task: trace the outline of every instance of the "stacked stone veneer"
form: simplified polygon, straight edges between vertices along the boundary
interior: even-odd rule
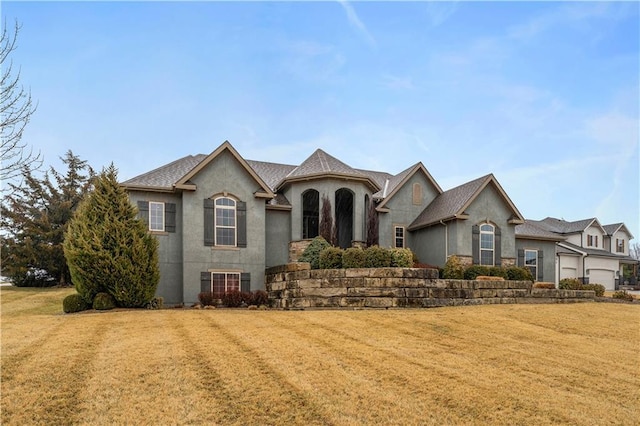
[[[360,308],[431,307],[490,304],[543,303],[561,303],[593,301],[596,294],[592,291],[534,289],[530,281],[475,281],[438,279],[438,271],[433,269],[403,268],[338,269],[322,270],[311,270],[308,263],[293,263],[271,268],[266,270],[266,290],[277,308],[334,308],[341,307]]]

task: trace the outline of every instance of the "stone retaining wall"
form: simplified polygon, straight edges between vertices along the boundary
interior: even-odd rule
[[[277,308],[371,308],[432,307],[491,304],[538,303],[565,303],[595,301],[595,292],[589,291],[540,289],[532,288],[532,283],[528,281],[477,281],[438,279],[438,271],[433,269],[405,268],[336,269],[326,270],[311,270],[308,263],[293,263],[267,269],[266,274],[266,290]]]

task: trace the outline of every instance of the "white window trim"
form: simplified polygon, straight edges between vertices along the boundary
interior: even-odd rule
[[[495,226],[489,223],[483,223],[479,225],[480,232],[478,244],[479,244],[479,258],[478,260],[480,265],[487,266],[495,266]],[[483,234],[492,236],[492,249],[487,249],[482,247],[482,236]],[[483,257],[482,255],[483,251],[490,251],[492,260],[491,264],[483,264],[482,261]],[[482,230],[483,226],[490,226],[492,230],[490,232]]]
[[[396,248],[405,248],[406,246],[406,227],[402,225],[394,225],[394,231],[393,235],[394,241],[394,247]],[[402,238],[401,236],[402,242],[402,246],[398,247],[397,242],[398,238],[396,233],[398,229],[402,229]]]
[[[214,246],[221,247],[237,247],[237,200],[231,197],[227,196],[221,196],[214,199]],[[234,211],[234,221],[235,225],[233,226],[217,225],[217,217],[218,209],[225,209]],[[218,228],[229,229],[234,229],[234,244],[218,244]],[[230,200],[234,202],[234,206],[218,206],[217,201],[222,199],[226,199]]]
[[[529,249],[525,249],[524,259],[524,263],[523,267],[528,268],[533,268],[535,271],[535,273],[532,272],[533,277],[535,282],[536,280],[537,282],[538,272],[538,250]],[[527,252],[532,253],[534,253],[534,258],[535,264],[533,265],[528,265],[527,262]]]
[[[158,202],[150,201],[149,204],[149,221],[148,219],[149,226],[149,230],[155,232],[164,232],[165,230],[165,203],[163,202]],[[152,225],[152,215],[153,207],[151,207],[155,205],[160,205],[161,207],[161,227],[159,228],[153,228]]]

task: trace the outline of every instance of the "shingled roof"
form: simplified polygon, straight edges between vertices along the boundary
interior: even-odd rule
[[[525,220],[515,206],[508,197],[493,175],[489,174],[444,192],[437,196],[407,228],[410,231],[416,230],[425,227],[444,221],[455,219],[466,219],[465,210],[488,184],[493,184],[513,211],[516,221],[521,222]]]
[[[146,189],[173,190],[174,185],[178,180],[184,176],[207,157],[203,153],[196,155],[190,155],[148,172],[130,179],[122,183],[122,186],[133,189]]]
[[[556,218],[549,217],[537,222],[538,225],[549,231],[561,234],[570,234],[582,232],[595,222],[596,222],[599,227],[600,225],[596,218],[590,218],[571,222]]]
[[[517,238],[530,239],[541,240],[558,241],[562,241],[566,239],[558,234],[547,230],[540,226],[537,221],[526,220],[525,223],[516,225],[515,230],[515,234]]]

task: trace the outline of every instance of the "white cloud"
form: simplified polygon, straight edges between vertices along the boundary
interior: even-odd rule
[[[427,4],[426,11],[427,15],[432,26],[436,27],[443,23],[457,11],[458,7],[458,1],[429,1]]]
[[[338,0],[338,1],[345,11],[349,22],[358,32],[361,36],[371,47],[376,48],[376,41],[370,33],[364,23],[360,20],[353,7],[348,1],[342,0]]]

